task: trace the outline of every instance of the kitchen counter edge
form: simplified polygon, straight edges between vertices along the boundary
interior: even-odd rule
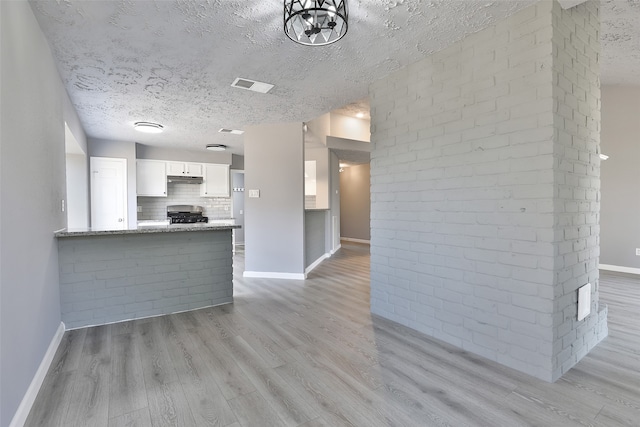
[[[65,229],[54,232],[54,236],[58,238],[73,237],[95,236],[118,235],[143,234],[162,233],[185,232],[200,232],[218,231],[238,229],[242,226],[238,225],[177,225],[173,225],[154,227],[146,227],[134,229],[110,230],[93,230],[89,229],[81,230],[69,230]]]

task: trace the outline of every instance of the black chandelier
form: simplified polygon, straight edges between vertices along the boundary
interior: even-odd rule
[[[346,0],[284,0],[284,30],[286,35],[295,42],[306,45],[319,46],[331,44],[341,39],[346,33],[348,29],[348,14]]]

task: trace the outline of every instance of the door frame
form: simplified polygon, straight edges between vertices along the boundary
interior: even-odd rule
[[[231,204],[231,215],[233,215],[235,211],[234,195],[233,186],[233,173],[240,173],[245,175],[245,169],[230,169],[230,175],[229,179]],[[233,230],[232,234],[233,236],[232,243],[233,249],[234,254],[235,252],[236,240],[235,238],[236,230]],[[244,231],[245,226],[244,221],[244,212],[247,208],[243,205],[243,225],[242,223],[243,235],[245,230]],[[242,244],[244,247],[244,238]],[[244,199],[244,193],[243,196]]]

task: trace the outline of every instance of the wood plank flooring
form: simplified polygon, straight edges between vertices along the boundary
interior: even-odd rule
[[[307,282],[242,278],[244,256],[240,250],[234,258],[235,304],[196,311],[66,332],[27,421],[26,426],[228,426],[233,427],[276,426],[640,426],[640,279],[633,276],[601,272],[600,301],[609,305],[609,337],[555,384],[548,384],[427,337],[419,333],[369,314],[369,246],[344,243],[342,249],[312,272]]]

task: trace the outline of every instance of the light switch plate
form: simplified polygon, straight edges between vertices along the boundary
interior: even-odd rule
[[[253,190],[249,190],[249,198],[259,198],[260,196],[260,190],[254,189]]]
[[[588,283],[578,289],[578,321],[580,321],[587,317],[590,313],[591,303],[591,285],[592,284]]]
[[[640,256],[640,248],[636,248],[636,256]]]

